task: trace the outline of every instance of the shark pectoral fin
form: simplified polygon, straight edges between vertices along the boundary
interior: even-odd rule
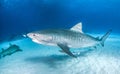
[[[70,56],[77,58],[76,57],[76,56],[72,54],[70,50],[69,51],[69,47],[65,44],[59,43],[57,44],[63,51],[64,52]]]

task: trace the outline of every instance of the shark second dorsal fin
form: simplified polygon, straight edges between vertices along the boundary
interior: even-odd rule
[[[71,30],[78,32],[83,33],[82,28],[82,22],[81,22],[77,24],[70,29]]]

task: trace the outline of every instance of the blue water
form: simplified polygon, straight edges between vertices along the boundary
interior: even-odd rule
[[[18,44],[23,50],[23,52],[19,52],[7,57],[0,59],[0,74],[53,74],[103,74],[120,74],[120,70],[119,72],[120,66],[120,45],[119,47],[120,41],[120,29],[119,31],[120,25],[120,0],[0,0],[0,49],[9,47],[9,43]],[[82,53],[79,53],[78,52],[79,56],[76,60],[64,54],[59,52],[60,49],[58,47],[54,47],[41,45],[34,43],[29,39],[27,38],[23,38],[22,35],[32,31],[38,30],[49,29],[57,29],[59,28],[64,29],[68,29],[80,22],[84,23],[83,24],[83,31],[90,34],[95,37],[100,36],[101,36],[107,31],[112,28],[112,32],[110,36],[106,41],[105,43],[105,47],[99,47],[95,50],[81,49],[77,49],[75,50]],[[82,51],[85,50],[87,51]]]
[[[33,0],[27,0],[23,1],[19,0],[0,0],[0,29],[1,37],[3,38],[12,34],[19,34],[29,32],[35,30],[37,30],[49,28],[68,28],[68,29],[74,25],[79,22],[82,22],[84,27],[83,28],[85,32],[94,32],[92,33],[104,32],[108,30],[109,29],[113,29],[113,33],[115,33],[119,34],[120,32],[119,28],[120,22],[119,24],[120,18],[120,1],[118,0],[78,0],[73,1],[73,0]]]

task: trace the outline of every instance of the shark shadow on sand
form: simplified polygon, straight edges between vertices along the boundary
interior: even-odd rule
[[[30,62],[34,64],[34,63],[37,64],[41,64],[42,63],[52,68],[55,68],[61,64],[63,64],[61,63],[71,59],[75,59],[87,56],[91,51],[94,51],[91,49],[87,49],[89,50],[86,50],[79,53],[81,54],[77,55],[77,58],[70,57],[66,55],[53,55],[45,56],[31,57],[25,59],[25,61]]]

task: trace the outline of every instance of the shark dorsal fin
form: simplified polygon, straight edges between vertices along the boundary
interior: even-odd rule
[[[70,29],[71,30],[78,32],[83,33],[82,28],[82,22],[81,22],[77,24]]]

